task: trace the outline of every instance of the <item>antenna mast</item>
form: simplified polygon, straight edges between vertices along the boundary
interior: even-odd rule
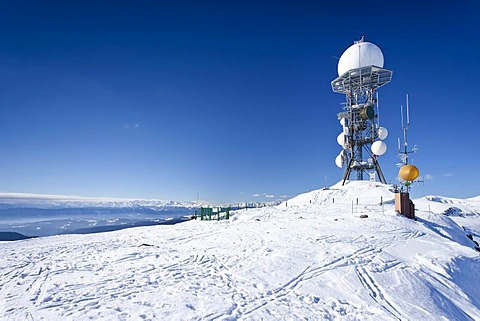
[[[407,130],[408,131],[410,123],[409,102],[409,97],[407,93],[406,96],[406,110],[404,114],[403,105],[400,106],[401,112],[401,120],[403,135],[403,152],[401,149],[400,143],[400,139],[398,139],[398,150],[399,156],[403,165],[407,165],[408,163],[408,154],[417,152],[417,146],[415,145],[410,152],[409,150],[408,152]]]
[[[345,95],[346,100],[343,104],[343,111],[336,115],[344,130],[337,136],[337,141],[343,149],[335,160],[336,165],[341,168],[346,164],[343,179],[343,184],[350,179],[352,171],[356,173],[355,180],[364,180],[364,174],[369,174],[371,180],[376,174],[382,183],[387,183],[377,159],[386,152],[387,147],[384,141],[388,134],[386,128],[380,127],[378,120],[378,89],[391,81],[392,71],[383,68],[383,55],[379,47],[369,42],[364,41],[364,36],[346,50],[341,57],[338,64],[338,77],[331,82],[332,90]]]
[[[416,145],[409,151],[408,149],[407,132],[409,128],[410,123],[409,100],[408,94],[406,94],[406,110],[404,114],[403,105],[401,105],[401,119],[403,135],[403,151],[400,144],[400,137],[398,140],[398,149],[399,157],[401,160],[400,166],[399,177],[401,178],[402,190],[403,192],[403,186],[406,187],[407,193],[408,193],[410,186],[414,180],[418,177],[419,173],[418,169],[413,165],[409,165],[408,155],[412,153],[415,153],[418,149]]]

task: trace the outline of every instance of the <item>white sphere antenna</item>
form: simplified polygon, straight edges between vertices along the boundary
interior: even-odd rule
[[[341,56],[338,63],[338,75],[341,76],[346,72],[353,69],[369,66],[374,66],[378,67],[383,68],[384,62],[384,57],[382,52],[379,47],[372,43],[363,41],[359,41],[348,48]]]

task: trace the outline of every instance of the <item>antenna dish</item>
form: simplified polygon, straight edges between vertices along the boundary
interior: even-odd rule
[[[360,116],[361,116],[363,120],[373,120],[375,116],[375,114],[374,110],[372,106],[368,106],[366,107],[362,107],[364,108],[360,109]]]
[[[348,48],[341,56],[339,60],[338,67],[338,71],[339,77],[345,73],[350,70],[373,65],[378,67],[383,68],[384,63],[384,59],[383,54],[378,46],[369,42],[358,42]]]
[[[344,147],[345,145],[345,136],[343,132],[341,133],[337,136],[337,141],[340,146]]]
[[[388,135],[388,130],[384,127],[379,127],[377,131],[378,135],[378,138],[381,140],[385,140]]]
[[[387,145],[382,141],[375,141],[371,146],[371,150],[374,155],[377,155],[379,156],[384,155],[387,149]]]
[[[335,159],[335,163],[337,167],[342,168],[343,164],[343,158],[341,154],[339,154]]]

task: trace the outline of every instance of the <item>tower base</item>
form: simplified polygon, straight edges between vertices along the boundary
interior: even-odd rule
[[[357,176],[361,177],[362,179],[359,179],[363,180],[363,172],[368,169],[375,169],[376,172],[381,183],[386,184],[388,184],[387,183],[376,157],[373,157],[372,162],[373,164],[370,166],[363,166],[357,167],[353,166],[354,162],[354,158],[351,158],[346,169],[344,173],[342,186],[345,185],[346,181],[350,179],[350,174],[351,176],[352,169],[356,171],[357,171]],[[358,177],[357,178],[359,181]]]

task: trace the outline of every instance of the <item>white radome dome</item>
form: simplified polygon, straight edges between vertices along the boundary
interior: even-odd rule
[[[384,63],[384,59],[383,54],[379,47],[369,42],[358,42],[348,48],[342,55],[339,60],[338,67],[338,72],[339,76],[350,70],[373,65],[378,67],[383,68]]]
[[[379,140],[380,141],[375,141],[371,146],[371,150],[373,154],[380,156],[384,154],[385,154],[386,150],[387,150],[387,146],[384,142]]]

